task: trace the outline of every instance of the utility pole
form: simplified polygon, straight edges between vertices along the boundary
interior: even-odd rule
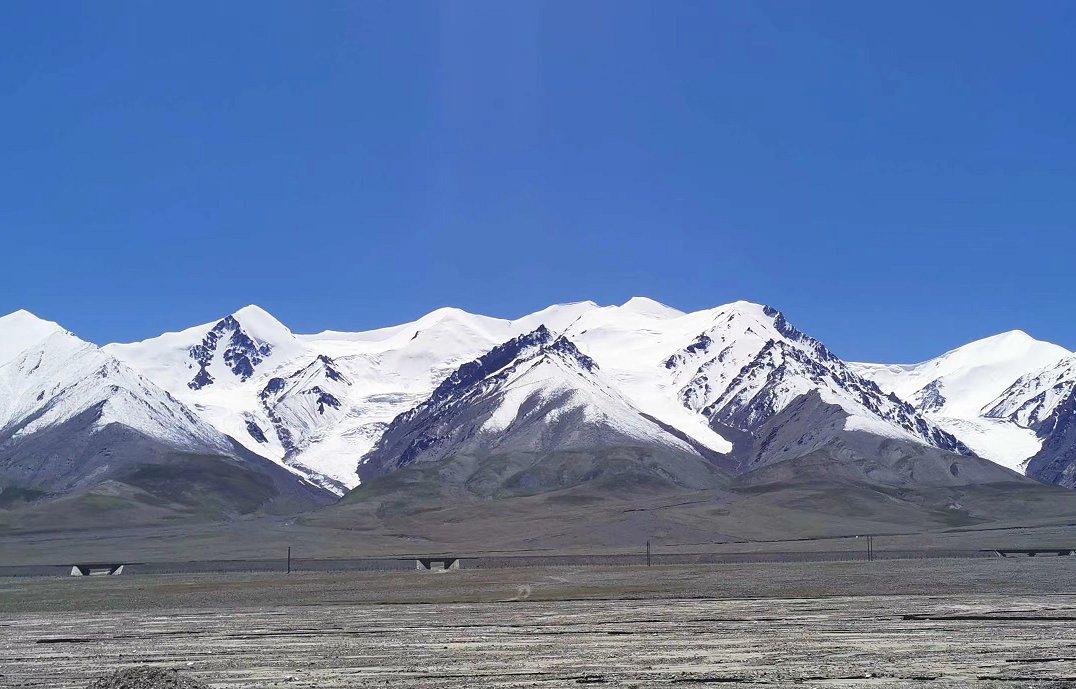
[[[291,547],[289,546],[287,550],[287,574],[290,574],[291,568]]]
[[[649,540],[647,540],[646,545],[646,562],[648,567],[652,566],[651,565],[651,545]]]
[[[873,536],[868,535],[867,539],[868,553],[868,562],[873,562]]]

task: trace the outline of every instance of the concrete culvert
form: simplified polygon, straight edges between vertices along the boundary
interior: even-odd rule
[[[89,685],[87,689],[211,689],[209,686],[181,673],[175,669],[153,668],[129,668],[118,671],[97,679]]]

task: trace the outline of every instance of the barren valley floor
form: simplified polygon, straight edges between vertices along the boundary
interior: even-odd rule
[[[0,687],[85,688],[93,676],[121,667],[147,663],[181,668],[215,687],[249,688],[438,687],[696,686],[989,687],[1076,687],[1076,557],[1012,560],[920,560],[642,567],[551,567],[446,572],[354,572],[334,574],[238,574],[2,579],[0,590]]]

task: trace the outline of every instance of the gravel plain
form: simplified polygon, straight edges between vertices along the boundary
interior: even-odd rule
[[[590,684],[615,687],[716,685],[750,687],[1076,687],[1076,559],[954,560],[646,567],[559,567],[445,572],[361,572],[291,575],[247,574],[0,579],[0,687],[85,688],[96,677],[123,667],[167,667],[217,688],[470,687],[564,687]]]

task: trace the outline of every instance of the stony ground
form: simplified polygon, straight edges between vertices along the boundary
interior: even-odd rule
[[[0,687],[84,688],[99,674],[124,667],[170,667],[217,688],[470,687],[564,687],[591,684],[615,687],[689,686],[992,687],[1076,687],[1076,560],[901,562],[873,569],[853,563],[657,568],[555,568],[501,572],[375,573],[284,578],[256,575],[0,580]]]
[[[165,669],[154,667],[131,667],[110,672],[96,679],[89,685],[89,689],[208,689],[206,685],[192,678],[188,673],[173,669]]]

